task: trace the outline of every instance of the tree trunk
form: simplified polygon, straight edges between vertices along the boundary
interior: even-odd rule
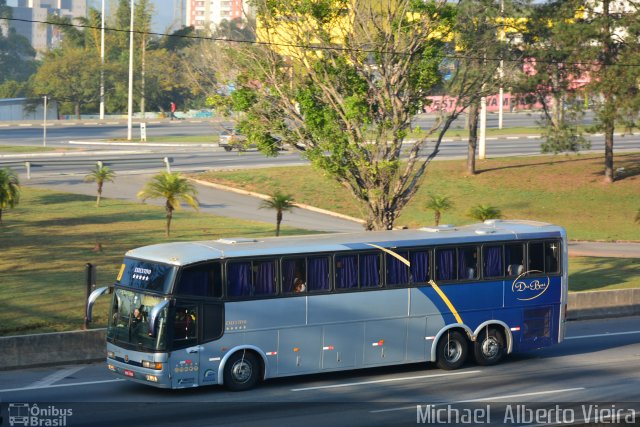
[[[0,207],[0,225],[4,224],[2,222],[2,210]]]
[[[96,207],[99,207],[100,205],[101,196],[103,184],[102,183],[98,183],[97,194]]]
[[[476,171],[475,166],[475,161],[478,138],[478,129],[479,107],[479,100],[471,103],[469,107],[469,135],[468,144],[467,167],[467,175],[475,175]]]
[[[605,140],[605,175],[604,179],[606,183],[612,183],[615,181],[614,166],[614,154],[613,150],[614,142],[614,128],[613,119],[607,119],[607,122],[605,124],[605,135],[604,133]]]
[[[283,215],[282,211],[278,210],[277,213],[276,232],[276,237],[278,237],[280,233],[280,228],[283,217]]]
[[[436,228],[439,224],[441,219],[441,213],[439,211],[435,211],[434,216],[434,220]]]
[[[80,103],[78,102],[76,103],[75,104],[75,111],[76,117],[79,121],[81,119],[80,108]]]
[[[145,69],[146,41],[144,33],[142,36],[141,70],[141,98],[140,105],[141,113],[143,120],[145,117],[145,111],[146,107],[145,102]]]
[[[173,208],[167,203],[166,210],[166,237],[170,237],[170,229],[172,217]]]

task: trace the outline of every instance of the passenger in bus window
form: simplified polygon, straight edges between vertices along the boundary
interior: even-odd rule
[[[294,285],[293,287],[294,293],[302,293],[306,291],[306,285],[301,279],[297,278],[294,281]]]

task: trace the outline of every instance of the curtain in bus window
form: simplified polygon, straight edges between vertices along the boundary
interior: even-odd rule
[[[228,267],[228,296],[232,297],[247,296],[251,295],[251,262],[245,262],[243,263],[230,263]]]
[[[309,291],[314,291],[329,290],[329,262],[327,257],[323,257],[321,258],[309,258],[308,265],[307,285]]]
[[[379,256],[376,254],[367,254],[363,255],[360,255],[360,288],[376,287],[380,284],[379,269]]]
[[[425,283],[429,281],[429,252],[412,252],[410,255],[411,273],[412,279],[414,283]]]
[[[296,271],[296,260],[290,259],[282,261],[283,277],[282,287],[283,292],[288,293],[293,292],[293,284],[295,279]]]
[[[396,285],[405,285],[409,283],[408,276],[408,268],[405,263],[393,256],[389,254],[386,255],[387,271],[387,285],[393,286]],[[407,253],[403,252],[398,254],[407,260]]]
[[[257,262],[256,268],[255,287],[255,295],[270,295],[276,293],[275,272],[275,261],[267,261],[265,262]]]
[[[350,256],[336,256],[335,259],[336,281],[336,288],[339,289],[357,288],[357,258],[354,254]]]
[[[472,279],[476,278],[477,268],[477,247],[464,247],[458,249],[458,278],[461,280],[465,280]]]
[[[454,267],[455,259],[455,249],[449,249],[437,251],[437,280],[455,280],[455,271]]]
[[[503,275],[502,258],[502,246],[489,246],[484,248],[484,273],[483,271],[485,277],[499,277]]]

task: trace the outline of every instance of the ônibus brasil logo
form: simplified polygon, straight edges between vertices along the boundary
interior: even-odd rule
[[[67,426],[68,418],[73,415],[73,410],[68,408],[59,408],[50,404],[43,408],[37,404],[19,403],[11,403],[8,406],[9,426]]]
[[[530,270],[519,275],[514,281],[512,285],[512,292],[516,295],[516,299],[520,301],[529,301],[537,298],[546,292],[550,284],[550,280],[548,276],[546,278],[546,283],[541,279],[538,278],[529,280],[522,279],[524,277],[536,273],[543,273],[538,270]]]

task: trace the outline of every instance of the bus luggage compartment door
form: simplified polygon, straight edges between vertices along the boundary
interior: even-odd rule
[[[322,350],[322,327],[318,326],[316,327],[303,327],[288,329],[282,329],[279,333],[278,360],[278,375],[283,375],[304,372],[315,372],[320,370]]]
[[[368,321],[365,325],[364,365],[377,365],[403,361],[405,354],[406,326],[406,319],[389,319],[391,320]]]
[[[362,343],[363,323],[356,324],[328,325],[323,328],[322,369],[331,369],[355,366],[356,354],[361,353]]]

